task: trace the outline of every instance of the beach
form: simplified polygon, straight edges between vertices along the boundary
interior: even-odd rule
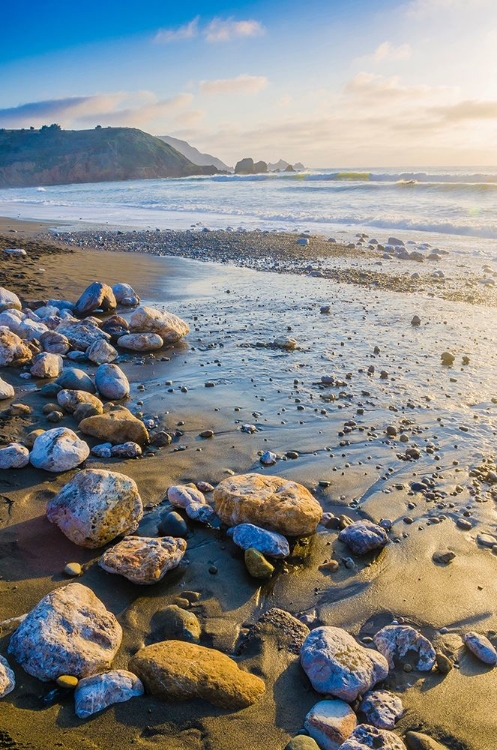
[[[262,584],[247,574],[242,552],[221,529],[190,522],[184,562],[154,586],[140,587],[97,566],[101,551],[74,546],[45,516],[45,505],[75,473],[49,474],[31,466],[2,473],[0,502],[0,622],[25,614],[47,593],[68,583],[63,567],[72,560],[84,566],[78,581],[92,589],[121,623],[125,637],[113,665],[125,669],[137,649],[164,638],[158,611],[179,601],[197,615],[202,627],[201,643],[227,654],[265,681],[266,693],[255,705],[232,713],[199,700],[171,703],[149,695],[116,705],[84,722],[74,715],[71,695],[48,695],[55,685],[38,682],[14,663],[17,685],[0,706],[0,748],[107,750],[128,746],[177,750],[282,749],[302,727],[306,714],[319,699],[301,668],[289,634],[272,625],[254,627],[263,613],[277,606],[310,627],[327,624],[345,629],[366,645],[380,628],[393,622],[414,626],[455,664],[448,674],[393,668],[383,684],[402,699],[405,712],[394,730],[400,737],[410,730],[426,733],[451,750],[494,750],[497,723],[489,698],[497,689],[497,674],[464,649],[462,637],[469,629],[486,634],[496,645],[497,549],[494,484],[483,465],[495,469],[496,404],[495,373],[495,286],[481,259],[442,254],[433,260],[397,257],[400,250],[371,247],[368,237],[329,242],[328,237],[300,232],[154,230],[80,226],[1,219],[0,248],[24,247],[28,257],[0,259],[0,285],[20,295],[23,302],[56,298],[76,300],[91,282],[130,283],[145,304],[172,312],[189,323],[191,334],[172,346],[143,355],[120,352],[118,361],[132,385],[127,407],[172,436],[172,443],[132,460],[88,458],[84,466],[121,472],[135,480],[147,512],[137,533],[155,537],[169,485],[206,482],[214,486],[228,476],[252,472],[283,477],[305,485],[330,517]],[[50,429],[38,380],[21,378],[22,369],[3,368],[2,377],[16,388],[15,402],[30,405],[32,413],[10,416],[7,403],[0,418],[1,443],[25,440],[31,429]],[[381,552],[355,557],[338,538],[340,517],[389,521],[389,543]],[[0,653],[4,654],[15,624],[2,623]],[[266,450],[277,454],[274,465],[264,466],[259,459]],[[62,425],[77,430],[75,419],[65,414]],[[444,351],[454,356],[451,366],[441,364]],[[76,365],[91,374],[96,367],[85,361]],[[426,478],[425,490],[411,487]],[[383,232],[379,242],[388,245],[388,233]]]

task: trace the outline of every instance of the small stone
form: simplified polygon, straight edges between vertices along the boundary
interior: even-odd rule
[[[172,436],[164,431],[160,431],[151,436],[150,441],[152,446],[159,447],[169,446],[172,442]]]
[[[493,666],[497,665],[497,651],[487,637],[474,631],[470,631],[464,635],[464,641],[467,647],[479,660],[488,665]]]
[[[64,573],[69,576],[74,577],[79,577],[82,573],[82,567],[79,563],[75,562],[67,563],[64,569]]]
[[[118,445],[113,446],[111,449],[111,454],[113,457],[128,458],[139,458],[142,454],[142,449],[139,444],[129,441],[128,442]]]
[[[314,738],[322,750],[338,750],[356,727],[357,723],[356,714],[344,700],[323,700],[314,705],[305,718],[304,725],[310,736]]]
[[[244,558],[245,563],[248,573],[253,577],[259,579],[266,579],[271,577],[275,570],[274,566],[269,562],[259,550],[252,548],[245,551]]]
[[[200,433],[200,437],[206,439],[212,438],[214,435],[214,434],[213,430],[205,430]]]
[[[0,470],[5,470],[25,467],[29,462],[29,450],[24,446],[19,443],[12,443],[4,447],[0,447]]]
[[[109,573],[122,575],[133,583],[143,585],[155,584],[162,579],[168,571],[177,567],[181,561],[186,551],[187,544],[184,539],[171,537],[151,538],[132,536],[127,536],[120,542],[106,551],[99,560],[100,567]]]
[[[62,675],[56,678],[56,682],[59,687],[67,689],[75,689],[79,683],[79,679],[77,677],[70,675]]]
[[[75,712],[78,717],[84,719],[114,704],[125,702],[136,696],[144,695],[144,687],[140,679],[134,674],[125,670],[114,670],[104,673],[90,676],[80,680],[75,691]]]
[[[438,564],[447,565],[451,563],[454,558],[455,560],[456,554],[449,550],[445,551],[435,552],[432,557],[433,561]]]
[[[290,550],[287,539],[282,535],[275,532],[271,532],[249,523],[245,523],[234,527],[228,531],[228,535],[232,537],[234,543],[238,546],[245,550],[252,548],[256,549],[264,555],[276,558],[284,558],[289,556]]]
[[[79,391],[84,391],[92,394],[95,393],[95,387],[90,377],[82,370],[75,368],[70,368],[68,369],[64,369],[61,375],[57,379],[56,384],[62,389],[74,390]]]
[[[358,521],[350,524],[340,532],[338,538],[348,546],[355,555],[363,555],[373,550],[384,547],[388,543],[388,538],[384,529],[380,526],[370,521]]]
[[[455,357],[452,353],[448,352],[443,352],[441,356],[441,360],[443,365],[447,366],[451,366],[454,362],[455,361]]]
[[[420,325],[421,324],[421,320],[419,316],[418,315],[414,315],[411,321],[411,325],[415,327]]]
[[[15,675],[8,662],[4,657],[0,655],[0,698],[4,697],[14,690],[15,686]]]
[[[125,374],[120,367],[114,364],[102,364],[97,369],[95,375],[95,384],[100,394],[106,398],[112,400],[119,400],[129,396],[130,388],[129,382]]]
[[[188,526],[180,514],[175,511],[168,511],[161,515],[161,519],[158,528],[159,533],[164,536],[168,536],[186,538],[188,534]]]
[[[178,606],[173,604],[166,607],[155,614],[154,619],[166,638],[178,639],[190,642],[196,643],[200,640],[201,632],[201,626],[199,621],[195,614]]]
[[[193,520],[205,523],[211,522],[215,514],[211,506],[207,503],[203,494],[195,487],[191,487],[187,485],[173,485],[168,488],[167,497],[170,503],[175,506],[184,509],[187,515]]]
[[[360,705],[360,709],[365,715],[369,723],[380,729],[393,729],[397,721],[402,715],[404,711],[402,701],[397,696],[386,690],[377,690],[366,693],[363,698]]]
[[[12,398],[15,396],[15,391],[13,386],[5,381],[0,377],[0,400],[4,400]]]
[[[441,674],[447,674],[451,671],[453,667],[453,663],[450,658],[449,658],[444,654],[438,651],[436,657],[436,662],[438,669]]]
[[[268,466],[273,465],[277,462],[277,455],[274,453],[270,451],[265,451],[260,457],[260,462],[264,465]]]

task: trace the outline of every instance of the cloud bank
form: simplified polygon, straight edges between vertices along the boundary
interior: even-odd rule
[[[238,38],[261,36],[265,33],[265,27],[258,21],[253,19],[243,20],[237,20],[233,18],[224,18],[218,17],[201,26],[200,16],[196,16],[190,22],[175,28],[159,29],[155,35],[153,41],[159,44],[168,44],[172,42],[183,41],[201,36],[208,43],[228,42]]]

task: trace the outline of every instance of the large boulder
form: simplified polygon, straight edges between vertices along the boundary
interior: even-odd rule
[[[143,422],[137,418],[125,407],[118,405],[112,407],[103,413],[90,416],[82,420],[79,424],[80,430],[85,434],[116,445],[128,442],[133,442],[142,445],[149,443],[149,434]]]
[[[64,355],[69,351],[71,346],[68,338],[64,335],[55,331],[46,331],[40,336],[39,340],[43,350],[50,353]]]
[[[85,321],[67,320],[69,321],[62,321],[57,327],[56,331],[66,337],[69,341],[71,346],[75,349],[81,351],[85,351],[98,339],[110,340],[111,336],[93,322]]]
[[[140,302],[140,298],[130,285],[126,283],[116,283],[112,288],[117,303],[123,306],[137,306]]]
[[[117,341],[117,345],[122,348],[127,349],[132,351],[145,352],[157,350],[163,347],[164,342],[161,336],[155,333],[132,333],[121,336]]]
[[[47,594],[24,619],[11,638],[8,651],[29,674],[45,682],[55,680],[62,675],[71,675],[79,678],[88,676],[109,668],[121,642],[122,630],[114,615],[106,609],[104,605],[89,588],[78,583],[70,583]]]
[[[33,377],[40,378],[56,378],[61,374],[63,367],[63,362],[62,357],[58,354],[43,352],[36,355],[33,359],[33,363],[30,369],[30,372]]]
[[[304,725],[309,734],[318,744],[321,750],[338,750],[356,727],[357,723],[356,714],[345,701],[336,700],[323,700],[314,705],[305,718]]]
[[[31,452],[30,459],[31,464],[37,468],[56,473],[70,470],[82,463],[89,456],[90,450],[86,442],[82,441],[71,429],[60,427],[48,430],[36,438]]]
[[[83,391],[89,393],[94,394],[96,389],[94,384],[90,377],[84,371],[77,368],[68,368],[63,370],[62,374],[57,379],[56,383],[63,389],[78,391]]]
[[[187,543],[184,539],[170,537],[152,538],[129,536],[106,551],[99,560],[99,564],[106,572],[121,575],[136,584],[151,584],[156,583],[162,579],[168,571],[177,567],[181,561],[186,551]]]
[[[318,692],[331,695],[346,701],[351,702],[369,690],[378,682],[386,678],[389,671],[388,662],[382,654],[362,646],[348,633],[344,629],[328,626],[322,626],[311,631],[304,642],[300,654],[301,663],[314,689]]]
[[[86,357],[91,361],[99,365],[101,364],[113,362],[118,357],[118,353],[114,347],[104,339],[98,338],[86,351]]]
[[[0,447],[0,469],[5,469],[22,468],[29,463],[29,451],[25,446],[18,443],[12,443],[8,445]]]
[[[119,400],[124,398],[129,395],[130,389],[129,381],[121,368],[114,364],[102,364],[97,369],[95,375],[95,382],[99,393],[109,400]]]
[[[261,697],[265,690],[264,682],[258,677],[239,668],[238,664],[220,651],[177,640],[169,640],[146,646],[137,652],[130,662],[130,669],[140,677],[149,693],[165,701],[201,698],[219,707],[231,709],[241,709],[253,704]]]
[[[87,287],[75,304],[74,309],[75,314],[82,317],[96,310],[108,311],[116,308],[117,304],[115,296],[111,287],[100,282],[95,281]]]
[[[142,682],[135,674],[125,670],[115,670],[83,678],[77,685],[74,696],[75,702],[75,712],[78,717],[83,719],[101,711],[113,704],[125,702],[133,697],[144,695],[144,688]]]
[[[118,536],[128,534],[135,531],[143,514],[143,507],[136,483],[130,478],[122,474],[103,470],[88,469],[81,471],[66,484],[61,490],[47,505],[47,519],[57,526],[71,541],[83,547],[96,548],[106,544]]]
[[[142,306],[133,312],[130,319],[130,328],[131,332],[149,332],[158,334],[163,340],[165,344],[171,344],[176,342],[184,336],[188,334],[190,329],[187,323],[177,316],[168,312],[163,312],[147,306]]]
[[[275,476],[268,476],[252,473],[227,478],[220,482],[214,492],[216,512],[223,522],[230,526],[235,526],[242,523],[250,523],[287,536],[304,536],[314,533],[322,515],[322,509],[320,505],[306,488],[295,482]]]
[[[0,400],[4,400],[8,399],[13,398],[15,394],[15,390],[13,386],[9,383],[0,378]]]
[[[389,731],[376,728],[376,727],[364,724],[360,724],[352,733],[344,744],[340,745],[340,750],[407,750],[404,742],[395,734]]]
[[[89,404],[95,408],[99,413],[103,413],[103,404],[97,397],[92,394],[82,390],[61,389],[57,394],[57,402],[67,413],[74,413],[77,408],[80,404]]]
[[[13,365],[21,365],[31,360],[32,352],[30,348],[23,342],[21,338],[5,326],[0,326],[0,366]]]
[[[21,310],[22,306],[18,296],[14,293],[8,290],[3,287],[0,287],[0,312],[10,309]]]

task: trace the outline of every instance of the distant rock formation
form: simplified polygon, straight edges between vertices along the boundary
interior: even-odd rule
[[[156,136],[161,140],[168,144],[182,154],[194,164],[201,166],[214,166],[220,171],[232,171],[232,169],[219,159],[209,154],[200,152],[198,149],[192,146],[188,142],[169,136]]]
[[[291,172],[300,171],[305,169],[304,165],[298,162],[293,166],[288,162],[282,159],[281,158],[278,162],[274,163],[268,163],[268,171],[285,172]]]
[[[235,169],[235,174],[244,174],[248,175],[253,174],[262,174],[267,173],[268,169],[267,163],[263,161],[259,161],[255,163],[252,158],[245,158],[236,163]]]

